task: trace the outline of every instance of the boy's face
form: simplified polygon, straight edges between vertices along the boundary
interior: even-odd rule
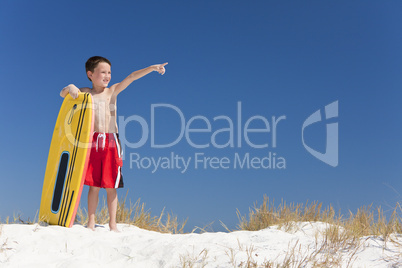
[[[107,87],[111,79],[111,67],[108,63],[104,62],[100,62],[94,70],[94,72],[88,71],[87,74],[90,79],[91,79],[94,86]]]

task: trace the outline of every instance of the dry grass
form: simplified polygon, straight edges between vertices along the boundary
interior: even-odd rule
[[[276,207],[273,200],[271,203],[268,197],[264,195],[264,201],[259,208],[255,202],[254,208],[250,208],[249,217],[243,216],[240,213],[237,209],[237,214],[240,222],[238,226],[240,230],[247,230],[251,231],[260,230],[271,226],[278,225],[287,229],[291,229],[294,222],[312,221],[311,222],[319,221],[331,223],[341,218],[340,214],[336,214],[332,206],[322,210],[322,203],[315,202],[303,204],[297,204],[293,203],[287,204],[284,200]]]
[[[394,233],[402,233],[402,229],[401,218],[399,214],[401,212],[401,208],[398,202],[393,211],[389,220],[387,220],[381,207],[374,208],[373,210],[371,206],[362,208],[357,210],[356,214],[350,213],[349,218],[343,223],[346,228],[354,233],[354,234],[359,237],[372,235],[381,237],[386,243],[388,240],[390,235]]]
[[[333,207],[330,206],[324,209],[321,203],[315,202],[303,204],[287,203],[283,201],[277,206],[267,198],[269,197],[264,196],[264,200],[261,206],[254,205],[254,207],[250,209],[248,217],[242,216],[237,209],[239,221],[238,229],[243,230],[257,231],[272,226],[276,226],[286,231],[290,231],[296,226],[298,222],[321,222],[328,223],[328,227],[322,232],[316,234],[316,238],[315,248],[307,252],[301,252],[301,248],[296,245],[290,246],[283,261],[279,262],[267,262],[260,267],[304,267],[307,265],[314,267],[345,267],[352,267],[357,252],[364,247],[365,243],[369,237],[375,236],[381,238],[384,242],[384,249],[388,246],[385,244],[389,241],[398,246],[398,242],[392,238],[392,234],[402,234],[401,214],[402,210],[398,202],[388,220],[381,207],[372,208],[372,206],[359,208],[355,214],[349,211],[348,217],[344,218],[340,212],[336,213]],[[389,261],[395,263],[392,259],[396,256],[390,256]],[[399,262],[402,256],[397,255],[397,258]],[[254,267],[247,265],[246,267]]]
[[[321,203],[315,202],[303,204],[299,203],[293,203],[287,204],[284,200],[276,207],[273,201],[271,203],[268,197],[264,196],[264,200],[261,206],[257,206],[257,202],[250,210],[248,216],[242,216],[238,209],[237,213],[239,220],[238,229],[243,230],[256,231],[272,226],[278,226],[286,230],[290,230],[294,223],[301,222],[323,222],[342,227],[352,235],[357,237],[370,236],[368,235],[381,236],[385,241],[393,233],[402,233],[402,219],[400,214],[402,210],[398,202],[394,209],[389,220],[387,220],[381,207],[373,208],[371,206],[359,208],[355,214],[349,211],[349,217],[345,218],[340,212],[336,213],[334,209],[331,205],[324,209]]]
[[[116,217],[117,223],[124,223],[136,226],[143,229],[165,233],[182,233],[187,220],[179,224],[178,217],[170,213],[165,213],[164,208],[158,216],[152,216],[150,210],[145,208],[145,203],[141,203],[139,198],[134,204],[130,201],[127,205],[127,193],[125,197],[119,200],[117,210]],[[99,224],[105,224],[109,222],[109,214],[105,199],[103,199],[103,204],[100,209],[98,209],[95,215],[96,223]],[[88,218],[87,210],[80,207],[77,212],[76,221],[77,222],[83,225],[87,224]]]
[[[11,249],[12,248],[9,248],[7,244],[8,244],[8,240],[7,238],[2,242],[0,242],[0,248],[0,253],[3,253]],[[2,234],[3,230],[2,232],[3,227],[4,226],[0,225],[0,238],[1,238]],[[1,259],[0,257],[0,261],[1,263]],[[0,241],[2,240],[4,239],[1,239],[0,240]]]
[[[192,268],[194,267],[201,268],[205,267],[208,263],[208,250],[204,248],[201,252],[197,253],[193,251],[192,253],[187,252],[187,253],[188,254],[180,255],[180,260],[182,268]]]

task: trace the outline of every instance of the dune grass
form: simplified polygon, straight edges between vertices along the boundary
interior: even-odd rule
[[[255,252],[253,245],[239,245],[239,248],[231,248],[226,250],[228,261],[234,267],[248,268],[253,267],[278,268],[315,267],[352,267],[357,257],[356,254],[366,246],[368,240],[372,237],[377,237],[384,242],[383,250],[387,250],[387,241],[399,247],[399,252],[394,252],[384,258],[391,267],[400,267],[402,263],[402,243],[394,239],[393,234],[402,234],[401,205],[397,203],[388,220],[381,207],[364,206],[354,213],[350,211],[346,217],[334,209],[331,205],[325,208],[318,201],[302,203],[288,203],[281,201],[278,206],[265,195],[263,202],[259,207],[256,203],[249,211],[248,216],[244,216],[237,210],[239,222],[237,230],[256,231],[270,227],[277,228],[289,232],[296,232],[304,222],[322,222],[327,224],[326,229],[315,232],[315,245],[311,248],[303,248],[298,241],[288,245],[286,253],[260,263],[254,260]],[[200,253],[181,257],[182,267],[204,267],[198,265],[208,263],[207,255]],[[236,259],[236,255],[242,255],[238,253],[242,253],[248,257],[241,260]],[[226,230],[230,231],[225,224],[221,223]]]
[[[356,213],[349,211],[346,218],[339,210],[337,213],[331,205],[325,208],[318,201],[302,203],[287,203],[283,200],[277,205],[265,195],[263,201],[259,207],[256,202],[249,210],[248,215],[242,215],[239,210],[236,211],[239,221],[238,226],[236,230],[243,230],[254,231],[264,229],[271,226],[276,226],[290,232],[298,222],[322,222],[337,226],[345,230],[352,236],[359,238],[366,236],[381,236],[386,242],[391,234],[402,234],[402,209],[399,203],[396,204],[388,220],[382,208],[378,207],[374,208],[370,205],[357,209]],[[156,231],[164,233],[182,233],[187,220],[179,221],[177,216],[171,213],[166,213],[164,208],[158,216],[153,216],[150,209],[147,209],[145,204],[139,199],[134,203],[127,201],[128,191],[125,196],[119,199],[117,211],[117,222],[129,224],[148,230]],[[108,209],[104,197],[95,215],[97,224],[107,224],[109,220]],[[12,218],[6,217],[4,221],[0,218],[0,222],[7,224],[12,223],[32,224],[39,222],[37,214],[34,220],[28,219],[24,220],[20,214],[15,214]],[[87,223],[88,217],[87,210],[80,205],[74,222],[84,225]],[[229,232],[235,230],[229,230],[223,222],[221,222],[222,226]],[[194,230],[201,229],[196,227]]]
[[[370,206],[359,208],[356,213],[349,212],[347,217],[343,216],[340,212],[336,212],[331,205],[323,209],[322,203],[315,202],[302,204],[303,203],[287,203],[283,201],[277,206],[265,195],[263,202],[260,206],[255,205],[249,209],[248,217],[243,215],[237,210],[239,221],[238,229],[243,230],[255,231],[274,226],[286,231],[293,231],[298,228],[298,223],[303,222],[319,222],[328,223],[327,228],[323,231],[315,233],[315,246],[312,250],[304,252],[296,245],[290,245],[285,256],[281,262],[271,262],[269,261],[259,265],[256,262],[250,261],[239,267],[342,267],[353,267],[357,252],[365,247],[367,240],[371,237],[378,237],[384,241],[384,250],[387,246],[387,242],[391,242],[402,250],[402,244],[392,238],[392,234],[402,234],[402,228],[401,207],[398,202],[393,210],[389,219],[387,219],[382,208],[378,207],[374,208]],[[386,259],[388,262],[396,265],[400,265],[401,253],[396,253]]]
[[[348,217],[343,216],[340,211],[338,212],[330,205],[324,209],[321,203],[316,201],[303,203],[287,203],[283,200],[277,207],[273,200],[272,203],[266,195],[261,206],[254,205],[249,211],[248,217],[243,215],[237,210],[239,221],[238,228],[241,230],[248,230],[252,231],[259,230],[272,226],[277,225],[284,228],[289,231],[296,222],[322,222],[341,227],[354,236],[359,238],[365,236],[371,235],[376,236],[381,236],[385,241],[393,233],[402,233],[402,219],[401,215],[402,209],[399,203],[396,204],[389,219],[387,219],[381,207],[364,206],[358,209],[356,213],[349,211]]]
[[[323,208],[322,204],[316,201],[303,203],[288,203],[281,201],[278,206],[265,195],[262,203],[259,207],[256,202],[249,210],[248,216],[242,215],[238,209],[237,214],[239,221],[238,226],[236,230],[243,230],[254,231],[264,229],[271,226],[276,226],[290,232],[298,222],[323,222],[340,227],[345,230],[352,236],[359,238],[366,236],[379,236],[386,241],[391,234],[402,234],[402,209],[399,203],[396,204],[388,220],[382,208],[378,207],[374,208],[370,205],[357,209],[356,213],[349,211],[347,217],[336,211],[331,205],[327,207]],[[164,208],[158,216],[151,216],[151,209],[146,209],[146,205],[139,199],[134,203],[127,201],[128,191],[125,196],[118,201],[117,216],[117,223],[123,223],[130,224],[144,229],[166,233],[182,233],[187,220],[179,222],[178,217],[171,213],[166,213]],[[103,200],[95,215],[97,224],[107,224],[109,220],[108,210],[105,198]],[[6,217],[4,221],[0,218],[0,222],[7,224],[12,223],[32,224],[39,222],[37,214],[34,220],[28,219],[24,220],[20,214],[15,214],[12,218]],[[88,215],[85,208],[79,207],[75,221],[77,223],[85,225],[88,219]],[[232,231],[227,228],[225,224],[221,222],[222,226],[228,231]]]

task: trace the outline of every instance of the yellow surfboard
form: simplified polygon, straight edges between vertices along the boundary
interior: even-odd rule
[[[51,224],[69,227],[73,225],[78,207],[85,178],[90,152],[90,148],[92,141],[94,115],[92,107],[92,96],[88,93],[80,93],[78,99],[73,99],[69,94],[65,97],[58,116],[54,130],[50,147],[43,186],[39,216],[39,220]]]

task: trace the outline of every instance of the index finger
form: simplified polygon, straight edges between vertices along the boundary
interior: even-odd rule
[[[169,63],[167,62],[160,65],[162,66],[163,67]]]

